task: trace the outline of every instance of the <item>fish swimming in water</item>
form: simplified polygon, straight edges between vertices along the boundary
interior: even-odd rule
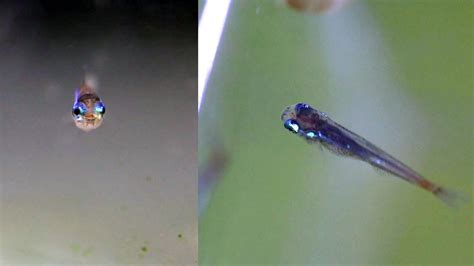
[[[105,112],[105,106],[100,97],[98,96],[96,88],[97,84],[94,79],[94,78],[90,76],[86,76],[83,83],[75,92],[75,99],[72,110],[72,114],[73,120],[76,126],[80,129],[84,131],[88,132],[99,127],[102,123]]]
[[[281,115],[281,119],[284,123],[284,127],[293,133],[297,134],[310,143],[318,143],[338,155],[354,158],[368,163],[373,166],[418,186],[425,190],[430,192],[447,204],[453,207],[457,207],[460,202],[464,200],[461,195],[449,190],[426,179],[415,171],[365,139],[335,122],[324,113],[319,111],[304,103],[298,103],[285,108]]]

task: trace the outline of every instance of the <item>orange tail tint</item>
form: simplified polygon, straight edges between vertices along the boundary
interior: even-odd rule
[[[422,180],[418,182],[418,185],[424,189],[433,193],[433,194],[447,205],[454,208],[458,208],[462,206],[467,200],[466,197],[461,194],[455,192],[444,188],[433,183],[427,180]]]
[[[429,191],[433,193],[438,190],[441,189],[440,187],[436,185],[425,179],[422,179],[422,180],[418,182],[418,185],[424,189]]]

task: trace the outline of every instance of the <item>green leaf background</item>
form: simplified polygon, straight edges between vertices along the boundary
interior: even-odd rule
[[[201,265],[278,264],[389,264],[444,265],[459,264],[472,265],[474,249],[473,228],[473,123],[474,1],[353,1],[336,12],[317,15],[295,12],[280,1],[234,1],[231,5],[199,118],[199,159],[201,168],[217,139],[229,153],[230,161],[227,169],[214,190],[207,208],[199,219],[199,259]],[[337,156],[308,144],[285,130],[279,117],[284,106],[304,101],[327,113],[331,118],[368,139],[415,169],[434,182],[461,192],[470,198],[465,206],[457,211],[447,207],[430,194],[389,175],[375,171],[367,164]],[[201,13],[206,1],[199,1]]]

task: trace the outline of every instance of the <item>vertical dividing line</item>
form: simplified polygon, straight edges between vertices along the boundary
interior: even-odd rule
[[[212,68],[216,53],[222,33],[224,25],[227,15],[231,0],[208,0],[205,5],[199,22],[198,35],[198,103],[198,112],[200,112],[202,100],[204,96],[207,82]]]

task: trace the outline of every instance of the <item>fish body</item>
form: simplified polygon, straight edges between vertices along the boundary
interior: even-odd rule
[[[72,110],[72,114],[73,120],[76,126],[80,129],[84,131],[88,132],[99,127],[102,123],[105,112],[105,106],[104,104],[98,95],[96,90],[93,86],[93,82],[86,80],[75,92],[75,99]]]
[[[430,192],[449,205],[454,205],[459,198],[457,194],[450,191],[426,179],[418,173],[389,154],[355,133],[347,129],[330,118],[324,113],[313,108],[307,104],[303,103],[299,103],[285,108],[281,116],[284,126],[293,133],[297,134],[310,143],[318,143],[338,155],[354,158],[368,163],[377,168],[389,173]]]

